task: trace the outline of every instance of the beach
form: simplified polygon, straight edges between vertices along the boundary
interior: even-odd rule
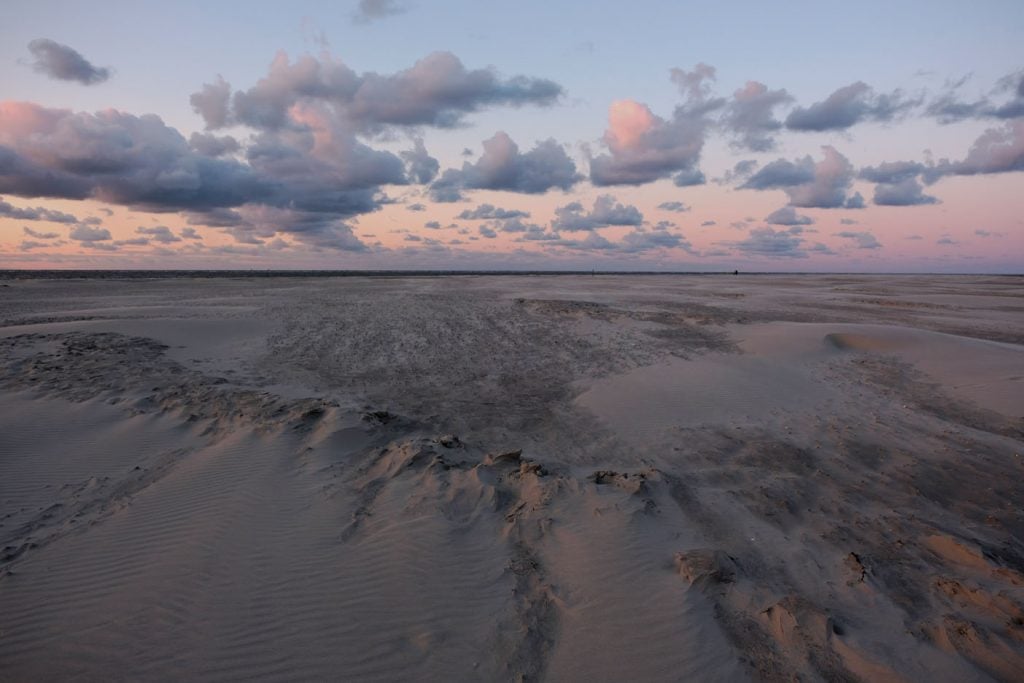
[[[0,680],[708,680],[1021,680],[1024,665],[1024,278],[1007,276],[542,274],[308,277],[203,276],[199,273],[165,278],[3,279],[0,289]]]

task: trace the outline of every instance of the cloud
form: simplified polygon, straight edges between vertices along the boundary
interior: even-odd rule
[[[177,237],[167,226],[159,225],[158,226],[148,227],[140,226],[136,228],[135,232],[148,238],[155,242],[167,244],[166,243],[180,242],[181,238]]]
[[[859,192],[855,192],[853,195],[848,197],[843,206],[843,208],[852,209],[862,209],[866,206],[864,198]]]
[[[713,220],[706,220],[701,223],[701,227],[705,227],[716,226],[717,222]]]
[[[485,225],[480,225],[478,229],[479,234],[485,238],[492,239],[497,237],[497,232],[490,228]]]
[[[779,209],[771,213],[764,219],[767,223],[776,225],[793,226],[797,226],[810,225],[815,224],[813,218],[803,215],[799,215],[793,207],[787,206]]]
[[[501,232],[510,233],[523,233],[531,235],[536,235],[545,232],[544,228],[538,225],[524,222],[519,218],[508,218],[510,219],[497,220],[492,223],[491,227]]]
[[[563,238],[556,232],[547,230],[540,226],[532,224],[522,224],[516,241],[523,242],[533,241],[536,242],[558,242]]]
[[[874,235],[869,232],[863,231],[859,232],[851,231],[843,231],[834,234],[837,236],[846,239],[852,240],[858,249],[876,249],[882,247],[882,244],[876,239]]]
[[[1003,233],[999,232],[991,231],[983,229],[975,229],[974,234],[980,237],[986,238],[991,237],[1002,237]]]
[[[208,129],[215,129],[227,126],[231,115],[231,85],[219,75],[214,83],[204,84],[200,90],[190,96],[190,103],[195,111],[202,117]]]
[[[211,134],[199,133],[192,133],[189,139],[189,144],[191,148],[201,155],[212,157],[218,157],[237,152],[242,148],[240,144],[233,136],[219,136]]]
[[[824,157],[822,161],[816,162],[809,156],[793,161],[780,159],[766,165],[750,177],[740,188],[758,190],[781,189],[789,196],[791,206],[805,208],[863,208],[863,198],[857,193],[848,196],[854,177],[853,168],[849,161],[832,146],[822,146]]]
[[[407,12],[408,8],[401,3],[394,0],[360,0],[356,10],[353,14],[352,18],[354,23],[369,23],[377,20]]]
[[[464,162],[461,169],[448,169],[429,188],[434,201],[443,202],[459,201],[463,189],[477,189],[500,190],[530,194],[539,194],[555,188],[567,190],[581,179],[574,162],[569,158],[562,146],[552,139],[538,142],[532,150],[520,154],[518,146],[506,133],[500,131],[483,143],[484,152],[475,163]]]
[[[441,229],[441,224],[437,221],[429,221],[424,224],[424,227],[428,229],[438,230]]]
[[[186,227],[182,229],[181,228],[180,233],[181,237],[192,240],[204,240],[203,236],[197,232],[194,228],[190,227]]]
[[[985,118],[1008,119],[1024,117],[1024,68],[1002,77],[989,93],[972,101],[965,101],[959,97],[958,90],[968,81],[967,77],[952,83],[948,83],[944,91],[927,104],[925,113],[936,118],[940,123],[947,124],[969,119],[980,119]],[[1003,99],[1004,95],[1009,95],[1000,103],[994,100]]]
[[[555,210],[555,218],[552,224],[552,229],[560,231],[590,231],[609,226],[640,226],[643,221],[643,215],[635,206],[618,203],[613,195],[601,195],[596,198],[591,211],[587,213],[580,202],[573,202]]]
[[[36,231],[26,226],[23,226],[23,233],[36,239],[50,240],[60,237],[59,233],[53,232],[44,232]]]
[[[749,159],[737,162],[732,169],[726,170],[722,176],[714,179],[714,183],[725,185],[747,180],[757,169],[760,163],[755,160]]]
[[[678,187],[700,184],[706,181],[698,166],[707,129],[711,123],[709,113],[724,106],[725,99],[710,97],[710,83],[715,77],[715,68],[699,63],[691,73],[674,67],[670,76],[684,94],[684,102],[675,108],[671,119],[666,120],[656,115],[644,104],[629,99],[612,102],[609,109],[609,126],[601,140],[609,153],[596,156],[590,160],[590,181],[596,186],[639,185],[671,176]]]
[[[487,203],[480,205],[474,209],[466,209],[459,214],[456,218],[467,220],[495,220],[517,218],[526,218],[530,216],[529,212],[499,208]]]
[[[690,253],[694,253],[691,243],[679,234],[662,229],[646,230],[638,229],[624,235],[618,250],[628,253],[638,253],[661,249],[680,248]]]
[[[594,232],[590,232],[583,239],[575,239],[559,238],[550,244],[560,247],[581,251],[612,251],[616,249],[616,245],[598,233]]]
[[[910,177],[894,183],[884,183],[876,185],[873,200],[876,205],[885,206],[909,206],[935,204],[940,202],[936,197],[924,194],[922,185],[916,178]]]
[[[417,212],[421,212],[426,211],[426,206],[421,203],[416,203],[406,206],[406,211]]]
[[[70,231],[69,235],[70,239],[82,242],[94,242],[112,240],[111,233],[106,228],[97,228],[82,224],[80,224],[73,227]]]
[[[422,184],[430,183],[437,175],[439,170],[439,164],[438,160],[429,155],[422,139],[416,138],[413,149],[401,152],[400,155],[406,164],[407,174],[411,182]]]
[[[78,52],[70,47],[46,38],[34,39],[28,44],[28,48],[35,58],[32,67],[35,71],[42,73],[53,79],[78,82],[84,85],[89,85],[101,83],[109,79],[111,72],[108,68],[96,67]]]
[[[659,204],[656,208],[677,213],[687,212],[691,210],[691,208],[682,202],[678,201],[669,201]]]
[[[136,116],[111,109],[92,114],[40,107],[31,103],[1,102],[0,107],[0,192],[23,196],[97,200],[149,211],[187,213],[192,224],[226,227],[236,239],[249,241],[287,231],[315,248],[360,249],[360,244],[342,220],[375,210],[388,200],[381,190],[382,184],[407,184],[403,160],[389,152],[372,149],[314,109],[293,108],[293,114],[303,127],[254,135],[242,159],[209,157],[196,151],[179,132],[154,115]]]
[[[79,222],[75,216],[65,213],[40,207],[16,207],[0,198],[0,217],[21,220],[40,221],[44,221],[68,224]]]
[[[755,81],[748,81],[744,88],[735,91],[722,119],[724,127],[737,136],[734,146],[757,152],[769,151],[775,147],[774,134],[783,127],[782,122],[775,118],[774,109],[794,100],[785,89],[769,90],[766,85]]]
[[[706,122],[700,118],[681,116],[668,121],[653,114],[647,106],[631,100],[621,100],[612,103],[609,112],[609,127],[602,140],[611,153],[592,158],[590,164],[591,182],[597,186],[626,185],[639,185],[680,173],[681,185],[699,184],[698,179],[703,177],[697,168],[704,141]]]
[[[963,160],[952,162],[944,159],[925,169],[923,174],[926,181],[933,181],[940,177],[950,175],[966,176],[984,174],[993,174],[1017,171],[1024,171],[1024,119],[1008,122],[1001,128],[988,129],[975,141]]]
[[[1024,171],[1024,118],[1007,122],[1001,127],[989,129],[982,133],[972,145],[964,159],[956,161],[945,159],[926,164],[910,161],[890,162],[861,170],[860,177],[882,183],[876,188],[876,203],[895,205],[929,204],[939,202],[936,198],[924,194],[918,178],[930,185],[947,176],[971,176]]]
[[[946,246],[950,246],[959,244],[959,242],[947,236],[936,240],[936,245]]]
[[[874,167],[866,167],[860,170],[859,177],[872,182],[887,184],[896,184],[906,180],[915,178],[926,170],[925,165],[915,162],[886,162]]]
[[[192,96],[192,106],[204,119],[210,129],[238,123],[259,130],[275,130],[296,125],[290,113],[296,105],[319,105],[334,121],[355,131],[376,132],[387,126],[428,126],[451,128],[461,125],[466,114],[495,106],[552,105],[563,95],[563,88],[553,81],[519,75],[504,79],[492,69],[468,70],[456,56],[448,52],[435,52],[419,60],[411,67],[393,74],[357,73],[341,62],[325,57],[321,60],[308,55],[291,62],[287,54],[280,51],[271,64],[268,74],[251,88],[228,95],[230,87],[220,79]]]
[[[802,248],[803,239],[798,234],[788,230],[778,231],[768,227],[752,229],[747,238],[732,245],[736,249],[744,253],[775,258],[806,258],[808,253]]]
[[[877,93],[865,83],[859,81],[838,89],[822,101],[805,108],[798,107],[789,114],[785,122],[786,127],[791,130],[804,131],[817,131],[844,130],[862,121],[890,121],[918,104],[918,101],[906,99],[901,91],[896,90],[888,94]]]
[[[0,107],[0,191],[24,196],[78,199],[92,198],[111,203],[159,209],[200,208],[239,204],[251,196],[271,190],[249,168],[233,160],[212,159],[195,153],[181,135],[153,115],[138,117],[113,110],[92,114],[45,108],[31,103],[1,102]]]

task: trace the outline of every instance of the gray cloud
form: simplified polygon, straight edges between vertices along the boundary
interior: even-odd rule
[[[219,136],[211,134],[201,133],[193,133],[189,139],[189,144],[191,148],[201,155],[212,157],[218,157],[237,152],[242,148],[240,144],[233,136]]]
[[[155,242],[167,244],[166,243],[180,242],[181,238],[177,236],[166,226],[160,225],[150,227],[140,226],[136,228],[135,233],[142,235]]]
[[[44,221],[68,224],[80,222],[75,216],[65,213],[40,207],[16,207],[0,198],[0,217],[21,220],[40,221]]]
[[[424,227],[428,229],[438,230],[441,229],[441,224],[437,221],[429,221],[424,224]]]
[[[37,239],[49,240],[58,238],[60,233],[52,232],[42,232],[34,230],[26,226],[23,226],[23,230],[24,234]]]
[[[628,253],[638,253],[661,249],[681,248],[689,253],[694,253],[691,243],[681,235],[664,229],[645,230],[637,229],[625,235],[619,245],[619,250]]]
[[[962,100],[958,92],[967,81],[967,77],[952,83],[948,83],[945,89],[927,105],[925,113],[936,118],[941,123],[947,124],[969,119],[991,118],[1002,119],[1010,119],[1024,117],[1024,68],[1001,78],[990,92],[980,98],[969,101]]]
[[[82,242],[94,242],[112,240],[111,233],[106,228],[96,228],[91,226],[79,224],[75,226],[70,230],[69,235],[70,239]]]
[[[816,131],[843,130],[863,121],[890,121],[918,104],[917,100],[907,99],[901,91],[897,90],[887,94],[877,93],[865,83],[857,82],[838,89],[822,101],[805,108],[799,106],[788,115],[785,124],[788,129],[802,131]]]
[[[96,67],[78,52],[70,47],[48,39],[40,38],[32,41],[28,44],[28,48],[35,58],[32,68],[36,71],[58,80],[75,81],[85,85],[89,85],[101,83],[109,79],[111,72],[108,68]]]
[[[416,203],[406,206],[406,211],[417,212],[421,212],[426,211],[426,206],[421,203]]]
[[[656,208],[679,213],[683,212],[687,212],[691,210],[691,208],[682,202],[678,201],[670,201],[661,203]]]
[[[936,197],[924,194],[922,185],[915,177],[909,177],[894,183],[882,183],[875,186],[873,201],[876,205],[887,206],[910,206],[934,204],[940,202]]]
[[[485,225],[480,225],[478,229],[479,234],[485,238],[492,239],[497,237],[497,232]]]
[[[647,106],[631,100],[613,102],[609,111],[609,127],[601,140],[610,153],[596,156],[590,160],[590,180],[595,186],[640,185],[670,176],[678,187],[701,184],[706,180],[697,166],[710,122],[709,113],[724,106],[724,99],[710,97],[710,82],[715,78],[715,69],[705,64],[698,64],[692,72],[672,68],[670,76],[684,94],[685,101],[675,109],[671,119],[667,120],[653,114]]]
[[[592,210],[587,213],[580,202],[573,202],[555,210],[555,218],[551,225],[553,229],[559,231],[590,231],[609,226],[640,226],[643,221],[643,215],[635,206],[618,203],[612,195],[601,195],[596,198]]]
[[[832,146],[823,146],[824,159],[816,163],[809,155],[793,162],[781,159],[770,163],[751,176],[740,188],[758,190],[781,189],[789,196],[791,206],[806,208],[863,208],[863,198],[857,193],[848,196],[854,177],[853,168],[849,161]]]
[[[208,129],[217,129],[229,125],[231,114],[231,85],[219,75],[214,83],[203,85],[200,91],[193,93],[190,97],[190,103],[195,111],[203,118]]]
[[[770,90],[763,84],[756,81],[748,81],[745,87],[734,92],[733,97],[725,111],[722,122],[726,129],[737,135],[734,146],[758,152],[769,151],[775,147],[774,135],[783,127],[782,122],[775,118],[774,108],[790,103],[793,99],[785,89]]]
[[[529,212],[499,208],[485,202],[472,210],[466,209],[459,214],[456,218],[467,220],[496,220],[516,218],[526,218],[530,216]]]
[[[461,169],[448,169],[430,187],[431,196],[437,202],[459,201],[462,189],[502,190],[530,194],[539,194],[555,188],[566,190],[581,179],[574,162],[569,158],[562,146],[552,139],[538,142],[532,150],[520,154],[518,146],[505,132],[499,132],[483,143],[484,152],[475,163],[464,162]]]
[[[407,12],[408,8],[403,4],[394,0],[360,0],[358,4],[357,8],[352,17],[354,23],[369,23],[377,20]]]
[[[857,249],[876,249],[883,246],[875,237],[872,233],[864,231],[842,231],[835,234],[836,236],[853,241]]]
[[[0,110],[0,191],[21,196],[98,200],[148,211],[187,213],[192,224],[226,228],[237,240],[255,243],[281,230],[316,248],[362,249],[361,244],[342,219],[375,210],[388,199],[379,191],[382,184],[406,184],[403,162],[393,154],[372,149],[357,141],[353,135],[309,114],[305,129],[260,133],[245,151],[244,160],[212,157],[197,153],[180,133],[152,115],[138,117],[112,110],[92,114],[48,109],[33,104],[9,102]]]
[[[422,139],[417,138],[414,143],[414,148],[400,153],[401,157],[406,164],[407,174],[411,182],[422,184],[430,183],[437,175],[440,167],[438,160],[429,155]]]
[[[984,132],[974,143],[963,160],[952,162],[944,159],[933,165],[926,168],[923,175],[926,182],[933,182],[940,177],[948,175],[969,175],[992,174],[1017,171],[1024,171],[1024,119],[1006,122],[1003,127],[990,129]]]
[[[796,210],[790,206],[779,208],[764,219],[768,224],[790,226],[801,226],[814,224],[813,218],[803,215],[797,214]]]
[[[551,242],[552,245],[565,248],[582,251],[612,251],[616,249],[616,245],[598,233],[594,232],[590,232],[583,239],[575,239],[559,238]]]
[[[272,63],[268,74],[250,89],[226,95],[231,89],[222,80],[208,85],[192,96],[192,105],[211,129],[235,123],[261,130],[275,130],[304,123],[294,117],[296,104],[301,110],[317,105],[338,124],[355,130],[374,132],[386,126],[430,126],[450,128],[460,125],[465,115],[492,106],[552,105],[562,96],[563,89],[551,80],[521,76],[503,78],[491,69],[468,70],[456,56],[447,52],[435,52],[418,61],[411,68],[388,75],[369,72],[358,74],[343,63],[326,58],[322,61],[308,55],[291,62],[286,54],[280,52]]]
[[[987,129],[973,144],[964,159],[956,161],[944,159],[929,164],[907,161],[883,163],[876,167],[869,167],[861,170],[860,177],[881,183],[876,188],[876,203],[895,205],[907,205],[937,203],[938,199],[924,194],[918,178],[930,185],[947,176],[969,176],[1024,171],[1024,118],[1006,122],[1002,127]]]
[[[926,170],[925,165],[915,162],[886,162],[874,167],[866,167],[860,170],[859,177],[875,183],[894,184],[915,178]]]
[[[747,180],[757,169],[760,163],[755,160],[750,159],[737,162],[732,169],[727,170],[721,177],[715,178],[713,182],[718,184],[725,185]]]
[[[182,229],[181,228],[180,233],[181,237],[192,240],[204,240],[203,236],[197,232],[194,228],[190,227],[186,227]]]
[[[771,228],[766,227],[752,229],[746,239],[732,244],[734,248],[744,253],[762,256],[780,258],[806,258],[807,254],[803,246],[803,239],[791,230],[777,231]]]

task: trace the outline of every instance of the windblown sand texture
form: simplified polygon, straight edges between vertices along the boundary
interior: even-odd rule
[[[1024,679],[1024,279],[1008,277],[812,276],[508,276],[6,280],[0,292],[0,680],[504,680],[669,681],[806,680],[1008,681]]]

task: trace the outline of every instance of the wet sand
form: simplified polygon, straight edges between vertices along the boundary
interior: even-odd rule
[[[496,276],[10,280],[0,290],[0,680],[177,680],[270,679],[429,680],[1021,680],[1024,666],[1024,278],[955,276]]]

